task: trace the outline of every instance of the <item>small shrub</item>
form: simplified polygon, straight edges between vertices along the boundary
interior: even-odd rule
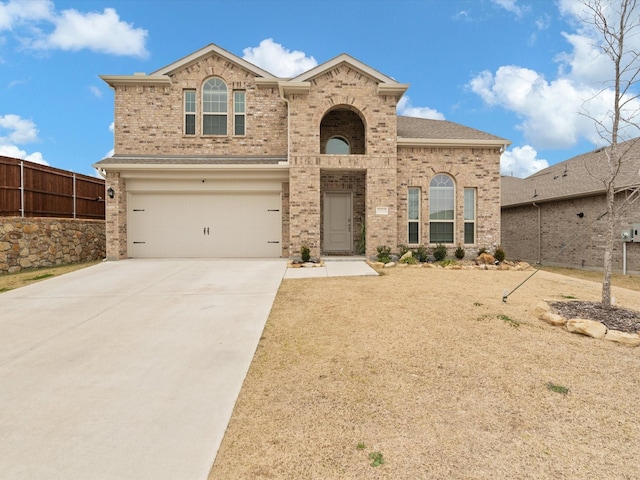
[[[305,263],[310,261],[310,250],[308,246],[304,245],[302,245],[300,250],[303,263],[304,261]]]
[[[391,250],[388,246],[384,245],[382,246],[378,246],[377,249],[377,260],[385,264],[390,262],[391,260],[390,256],[391,254]]]
[[[413,265],[418,263],[417,259],[412,256],[409,256],[405,258],[400,260],[401,263]]]
[[[493,255],[496,260],[501,263],[505,260],[505,253],[502,247],[498,246],[495,250],[494,255]]]
[[[433,251],[433,255],[437,262],[438,261],[442,261],[446,258],[447,254],[447,249],[445,245],[441,244],[437,244]]]
[[[357,446],[355,447],[359,450],[362,450],[366,448],[366,446],[364,442],[358,442]]]
[[[428,252],[427,248],[422,245],[419,245],[413,252],[413,256],[415,257],[417,261],[423,263],[427,262],[428,256]]]
[[[478,256],[484,253],[487,253],[487,249],[483,247],[479,248],[478,252]]]
[[[465,249],[460,246],[459,245],[456,249],[454,254],[457,259],[461,260],[464,258],[465,254]]]

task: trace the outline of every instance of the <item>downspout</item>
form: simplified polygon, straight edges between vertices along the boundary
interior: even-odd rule
[[[538,259],[537,264],[541,264],[541,213],[541,209],[539,205],[534,202],[533,201],[532,205],[537,208],[538,215],[538,244],[537,248],[538,252]]]

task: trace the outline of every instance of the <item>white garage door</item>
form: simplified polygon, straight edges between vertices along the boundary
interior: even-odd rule
[[[227,257],[280,257],[282,229],[280,193],[226,193],[132,193],[129,198],[128,213],[128,236],[129,257],[148,258],[167,257],[200,257],[204,258]]]

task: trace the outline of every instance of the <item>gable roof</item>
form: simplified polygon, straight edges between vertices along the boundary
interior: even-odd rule
[[[296,77],[289,79],[283,79],[278,82],[281,94],[292,93],[306,93],[310,90],[311,80],[320,75],[341,65],[347,65],[372,79],[378,84],[378,93],[385,95],[396,95],[400,98],[409,87],[409,84],[403,84],[363,63],[348,54],[344,53],[305,72]]]
[[[256,75],[257,78],[261,78],[270,81],[276,81],[279,79],[270,73],[214,44],[210,44],[148,75],[143,73],[137,73],[133,75],[100,75],[100,78],[112,87],[117,84],[150,84],[154,85],[171,84],[171,75],[175,72],[213,53],[214,53],[242,67]]]
[[[439,120],[402,116],[397,116],[397,125],[398,145],[413,146],[422,146],[426,145],[433,146],[490,146],[505,147],[512,143],[509,140],[478,130],[445,120]]]
[[[605,185],[601,173],[606,166],[607,153],[608,147],[598,149],[572,158],[542,170],[524,179],[505,176],[501,177],[501,207],[512,207],[536,203],[540,203],[596,195],[601,195],[605,193]],[[616,179],[615,185],[617,190],[622,190],[640,185],[640,138],[619,144],[621,151],[626,152],[622,170]]]
[[[272,74],[261,68],[226,50],[212,43],[170,64],[152,73],[151,75],[170,75],[176,71],[213,53],[230,61],[237,64],[253,73],[258,77],[275,78]]]

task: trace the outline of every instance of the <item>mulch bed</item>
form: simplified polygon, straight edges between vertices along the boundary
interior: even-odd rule
[[[640,332],[640,312],[626,308],[614,307],[607,309],[599,302],[577,301],[572,301],[568,302],[556,302],[549,304],[558,314],[568,319],[575,318],[581,318],[593,320],[601,322],[609,329],[632,333]]]

